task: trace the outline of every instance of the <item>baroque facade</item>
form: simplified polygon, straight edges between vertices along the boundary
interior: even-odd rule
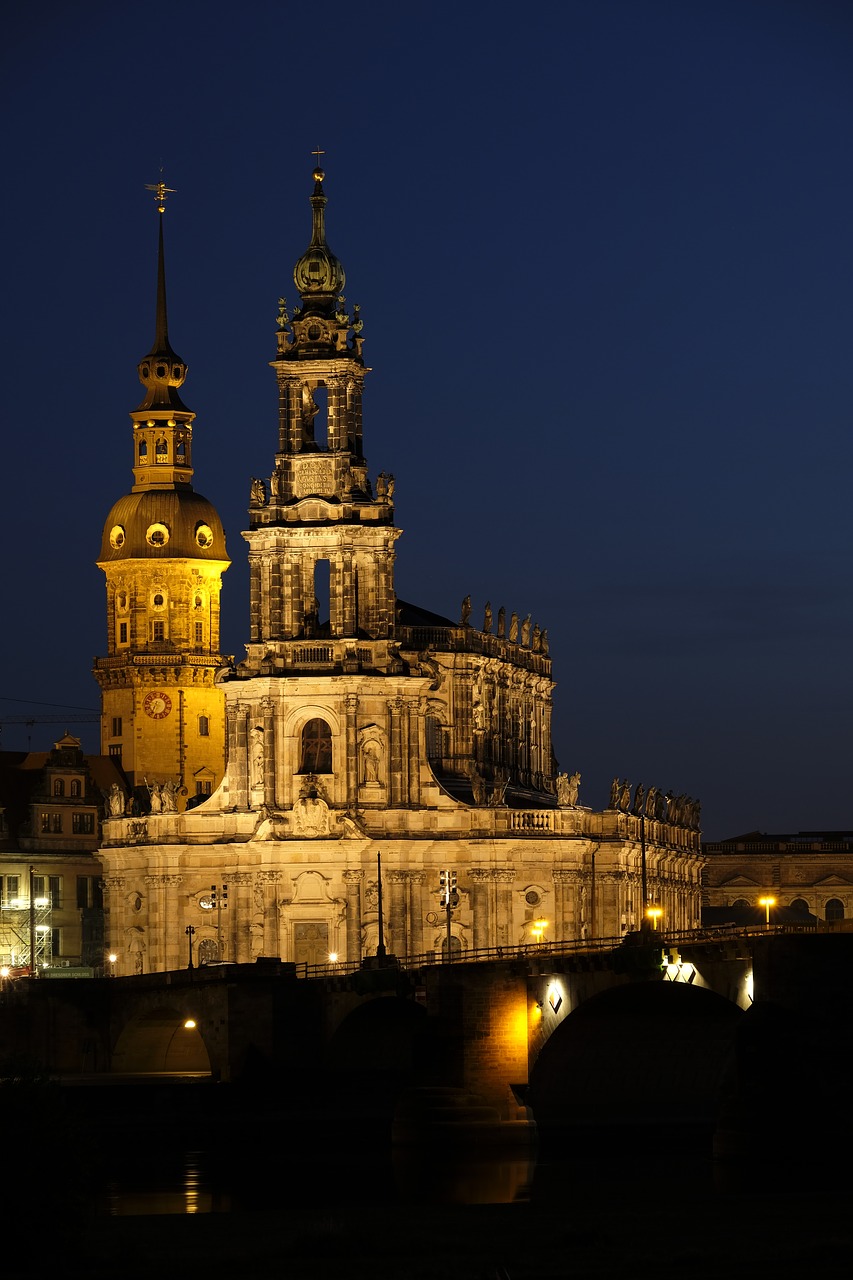
[[[485,606],[481,626],[472,621],[469,597],[457,622],[398,599],[393,583],[397,541],[395,480],[387,471],[372,477],[363,448],[362,398],[365,373],[360,309],[344,310],[344,271],[326,241],[324,173],[313,174],[311,243],[293,272],[301,303],[293,314],[280,302],[275,369],[279,403],[277,441],[270,476],[251,480],[247,538],[251,581],[250,628],[244,661],[220,670],[216,684],[225,702],[226,774],[210,799],[189,811],[108,818],[102,848],[110,948],[119,954],[119,972],[161,971],[186,965],[190,938],[198,959],[248,961],[269,955],[296,962],[359,961],[384,949],[401,956],[522,944],[540,938],[617,936],[640,925],[644,899],[661,903],[670,928],[690,928],[699,921],[701,860],[697,809],[662,804],[629,812],[616,793],[603,813],[579,803],[579,775],[557,774],[551,739],[552,676],[547,633],[526,617]],[[442,869],[456,870],[458,895],[449,930],[438,892]]]
[[[101,751],[118,759],[127,779],[125,802],[119,811],[155,808],[177,811],[211,794],[222,780],[224,761],[223,696],[214,679],[223,662],[219,654],[220,580],[229,563],[221,521],[213,505],[193,489],[192,443],[195,414],[184,405],[179,392],[188,372],[185,362],[172,350],[168,335],[163,229],[166,190],[162,183],[156,188],[159,208],[159,241],[154,344],[137,369],[146,394],[132,414],[134,487],[114,504],[105,521],[98,565],[105,573],[107,598],[107,655],[95,659],[94,674],[101,690]]]

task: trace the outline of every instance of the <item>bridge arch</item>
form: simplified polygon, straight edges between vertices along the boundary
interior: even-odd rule
[[[736,1032],[744,1013],[735,1003],[705,987],[669,982],[639,982],[618,985],[589,997],[558,1024],[542,1047],[531,1071],[528,1100],[541,1135],[564,1138],[568,1130],[579,1135],[592,1126],[633,1127],[644,1125],[714,1125],[724,1086],[734,1068]]]
[[[119,1034],[112,1055],[112,1071],[121,1074],[165,1074],[192,1073],[211,1074],[211,1062],[204,1039],[195,1019],[173,1006],[160,1005],[132,1017]]]

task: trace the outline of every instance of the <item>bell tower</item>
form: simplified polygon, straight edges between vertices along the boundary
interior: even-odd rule
[[[251,486],[248,539],[251,587],[251,631],[243,673],[250,674],[273,656],[279,643],[322,638],[388,640],[394,634],[395,600],[393,580],[394,546],[399,533],[393,526],[393,477],[381,474],[373,493],[362,445],[362,390],[366,369],[362,356],[362,323],[357,305],[349,315],[345,308],[343,267],[326,242],[324,172],[317,166],[313,174],[311,242],[293,271],[301,303],[290,315],[284,298],[279,302],[276,371],[279,402],[278,450],[269,483],[256,479]]]
[[[224,765],[224,700],[213,679],[221,665],[219,629],[221,576],[229,564],[221,521],[213,505],[193,489],[192,443],[195,414],[186,407],[179,393],[187,374],[187,364],[173,351],[168,338],[163,222],[167,189],[162,182],[153,187],[160,213],[154,343],[137,367],[145,396],[130,416],[133,424],[133,488],[115,503],[106,519],[98,564],[107,578],[107,656],[95,658],[94,673],[102,692],[101,752],[118,758],[142,807],[179,807],[211,793],[222,779]]]

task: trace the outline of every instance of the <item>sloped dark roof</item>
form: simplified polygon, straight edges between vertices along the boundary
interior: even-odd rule
[[[456,627],[461,624],[397,598],[395,614],[397,623],[403,626],[431,626]]]

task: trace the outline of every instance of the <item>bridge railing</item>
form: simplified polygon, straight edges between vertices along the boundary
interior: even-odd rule
[[[388,966],[404,970],[492,961],[537,960],[541,961],[566,956],[603,954],[628,945],[631,938],[639,942],[638,934],[590,939],[545,940],[516,945],[454,951],[451,960],[433,950],[419,954],[387,957]],[[690,944],[713,943],[765,937],[769,935],[814,932],[816,926],[809,924],[781,924],[767,929],[766,925],[747,926],[727,925],[698,929],[660,932],[656,935],[649,934],[648,945],[659,945],[662,951],[672,947]],[[376,957],[368,957],[366,961],[343,961],[312,964],[296,963],[297,976],[307,978],[325,978],[354,973],[365,967],[382,968]]]

